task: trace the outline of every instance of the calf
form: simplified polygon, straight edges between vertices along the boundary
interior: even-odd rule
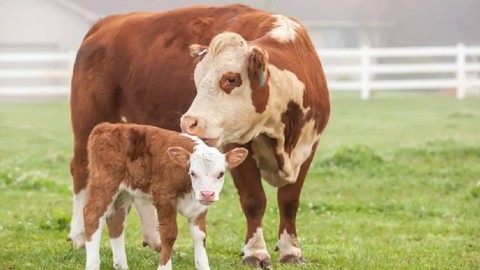
[[[120,124],[102,123],[95,127],[89,137],[88,144],[89,173],[88,196],[84,211],[84,218],[86,242],[86,269],[100,269],[99,251],[102,227],[105,219],[108,227],[115,269],[128,269],[124,243],[124,221],[134,199],[153,203],[157,211],[161,245],[159,269],[171,269],[171,258],[172,248],[177,236],[176,211],[189,218],[190,230],[194,243],[195,264],[197,269],[209,269],[208,259],[204,245],[205,235],[205,218],[208,205],[217,200],[223,186],[226,166],[233,168],[240,164],[246,158],[248,151],[243,148],[236,148],[225,154],[220,153],[217,149],[206,145],[198,138],[151,126],[130,124]]]

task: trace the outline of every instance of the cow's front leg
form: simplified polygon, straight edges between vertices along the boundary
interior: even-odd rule
[[[306,263],[303,257],[299,244],[296,227],[296,216],[299,205],[299,197],[311,162],[313,158],[313,153],[303,164],[300,170],[299,174],[295,183],[287,185],[278,189],[277,196],[280,214],[280,223],[279,227],[277,247],[280,253],[280,263],[298,263],[302,264]],[[312,153],[315,152],[316,147],[314,146]]]
[[[195,265],[197,270],[210,270],[208,258],[205,245],[206,235],[206,227],[205,220],[207,211],[201,214],[197,219],[190,221],[190,231],[194,244],[194,251]]]
[[[268,269],[272,268],[271,260],[267,250],[265,241],[263,237],[262,222],[266,206],[266,196],[262,185],[260,172],[252,156],[252,149],[250,144],[243,146],[249,150],[249,154],[243,163],[231,171],[232,176],[240,198],[241,206],[247,221],[247,231],[245,243],[243,250],[243,262],[253,267],[260,267],[264,269]],[[230,145],[225,148],[228,150],[233,149],[237,145]]]

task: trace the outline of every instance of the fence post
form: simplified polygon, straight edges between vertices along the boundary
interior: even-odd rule
[[[361,50],[361,97],[364,101],[370,98],[370,63],[371,59],[370,54],[370,48],[367,46],[363,46]]]
[[[457,99],[464,99],[466,94],[466,67],[465,69],[466,63],[466,50],[464,44],[460,43],[456,45],[457,53],[456,58],[457,70],[456,76],[457,84],[456,95]]]

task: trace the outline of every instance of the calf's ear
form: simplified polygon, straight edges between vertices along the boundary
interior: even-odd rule
[[[185,149],[181,147],[170,147],[166,150],[171,160],[175,163],[187,169],[189,161],[191,153]]]
[[[268,53],[264,50],[256,46],[252,46],[249,53],[248,60],[248,72],[250,81],[255,85],[261,87],[265,84],[266,76],[265,72],[268,62]]]
[[[197,44],[193,44],[191,45],[190,46],[190,56],[194,58],[199,57],[203,57],[207,52],[208,46]]]
[[[248,154],[248,150],[244,148],[235,148],[229,151],[225,154],[227,163],[229,168],[232,169],[236,167],[242,163],[244,161]]]

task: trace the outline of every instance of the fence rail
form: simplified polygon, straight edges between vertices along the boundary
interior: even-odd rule
[[[459,43],[456,47],[422,47],[416,48],[412,47],[400,48],[374,48],[364,47],[357,49],[322,49],[317,51],[322,60],[329,85],[329,89],[333,91],[340,90],[353,90],[360,91],[361,99],[369,99],[373,90],[433,90],[450,89],[455,91],[457,99],[464,99],[469,91],[480,93],[480,47],[467,47]]]
[[[370,99],[373,90],[434,90],[449,89],[454,90],[457,98],[462,99],[470,92],[476,91],[480,94],[480,47],[467,47],[462,44],[452,47],[436,47],[374,48],[364,47],[356,49],[319,49],[318,53],[323,63],[330,91],[337,91],[343,90],[358,91],[362,99]],[[20,52],[0,53],[0,96],[68,96],[70,91],[69,86],[75,55],[74,50],[65,52],[52,52],[30,53]]]

